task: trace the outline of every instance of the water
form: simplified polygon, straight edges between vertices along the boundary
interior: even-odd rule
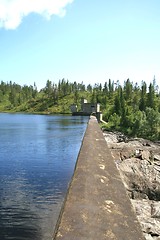
[[[86,127],[88,119],[87,117],[59,116],[36,115],[22,114],[5,114],[1,113],[0,116],[0,240],[51,240],[53,235],[54,228],[60,211],[67,188],[69,182],[73,173],[77,157]]]

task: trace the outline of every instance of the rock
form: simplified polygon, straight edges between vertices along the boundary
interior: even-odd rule
[[[153,202],[151,205],[151,217],[154,218],[159,218],[160,220],[160,202]]]
[[[122,161],[126,159],[128,159],[134,156],[134,150],[132,149],[124,148],[123,147],[121,151],[120,149],[120,158]]]
[[[117,137],[117,135],[111,132],[105,132],[104,133],[103,132],[105,139],[107,143],[117,143],[118,142]]]
[[[137,158],[140,158],[141,160],[142,152],[144,150],[138,149],[136,149],[134,154],[135,154],[136,159]]]
[[[144,235],[146,239],[147,240],[154,240],[154,238],[149,234],[145,233]]]
[[[121,177],[129,193],[129,196],[134,199],[137,198],[144,199],[142,198],[147,198],[147,197],[152,200],[160,200],[160,182],[158,181],[157,172],[154,167],[154,165],[152,165],[146,160],[142,160],[135,158],[129,158],[131,159],[126,159],[119,163],[118,168],[120,172]]]
[[[156,160],[160,161],[160,155],[155,155],[153,156],[154,160]]]
[[[157,238],[160,234],[160,221],[152,218],[154,213],[154,216],[159,216],[159,211],[157,211],[157,209],[159,210],[159,202],[155,202],[148,200],[144,200],[144,199],[142,200],[131,200],[131,202],[137,215],[138,219],[140,222],[142,229],[142,230],[145,234],[145,238],[147,239],[155,239],[157,240]],[[154,238],[153,237],[154,235]]]
[[[138,158],[144,160],[145,159],[149,161],[151,160],[151,155],[150,151],[141,149],[136,149],[134,154],[136,158]]]
[[[128,140],[128,138],[123,134],[119,134],[117,137],[118,142],[127,142]]]
[[[114,160],[120,173],[123,182],[128,194],[130,198],[142,228],[144,235],[147,240],[160,240],[160,150],[159,143],[154,143],[150,141],[143,139],[128,139],[119,133],[109,133],[105,132],[105,138],[110,149]]]
[[[159,166],[160,166],[160,161],[154,161],[154,165]]]
[[[151,235],[152,236],[158,236],[156,237],[160,236],[160,221],[159,221],[155,219],[149,218],[144,220],[142,217],[138,217],[139,220],[142,228],[142,231]]]
[[[142,150],[141,157],[142,160],[147,159],[145,160],[150,161],[151,157],[150,151],[146,150]]]
[[[151,205],[150,200],[146,199],[148,200],[145,199],[141,200],[135,200],[131,199],[131,202],[133,206],[137,216],[143,216],[144,220],[146,218],[150,218],[151,216]]]

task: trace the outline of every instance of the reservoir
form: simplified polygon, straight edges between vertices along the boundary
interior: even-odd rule
[[[81,116],[51,115],[14,114],[0,113],[0,240],[51,240],[54,230],[65,195],[74,170],[77,158],[88,121],[88,117]]]

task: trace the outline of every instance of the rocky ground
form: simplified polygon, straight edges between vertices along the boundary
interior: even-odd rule
[[[154,143],[148,140],[138,138],[130,139],[126,137],[120,133],[104,132],[104,136],[110,149],[125,186],[134,208],[141,225],[142,229],[147,240],[160,240],[160,142]]]

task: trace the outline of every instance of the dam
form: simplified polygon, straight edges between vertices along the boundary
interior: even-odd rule
[[[141,228],[123,184],[118,170],[109,150],[101,130],[95,117],[90,117],[78,158],[74,173],[59,217],[53,238],[55,240],[98,240],[96,239],[105,240],[145,240]]]

